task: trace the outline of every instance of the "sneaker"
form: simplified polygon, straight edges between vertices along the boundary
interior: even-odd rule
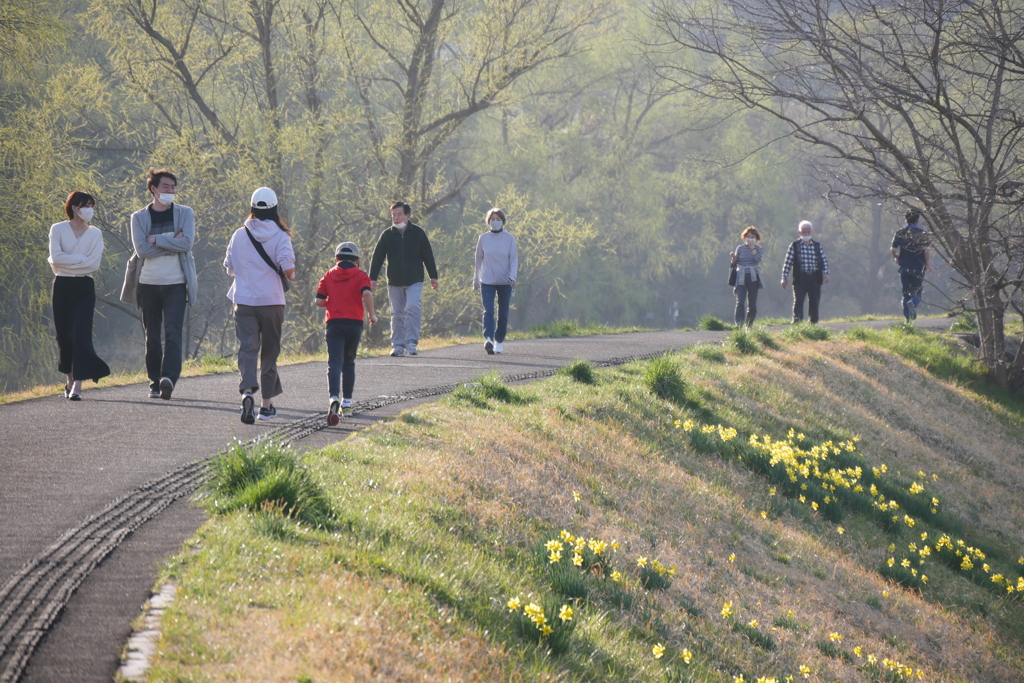
[[[406,351],[407,355],[414,356],[418,356],[418,352],[417,349],[416,344],[411,344],[406,347]]]
[[[174,386],[174,382],[167,377],[161,379],[159,386],[159,397],[164,400],[170,400]]]
[[[272,405],[268,408],[260,407],[258,418],[261,420],[269,420],[276,416],[277,414],[276,408]]]
[[[399,346],[394,346],[389,356],[396,357],[402,357],[405,355],[403,347]]]
[[[352,416],[353,410],[351,405],[343,405],[341,410],[343,415],[347,417]]]
[[[503,353],[503,342],[496,342],[494,346],[494,353],[499,354]]]
[[[253,395],[248,393],[244,395],[241,406],[241,422],[245,424],[254,424],[256,419],[255,414],[254,399]]]
[[[70,389],[70,385],[66,383],[64,386],[63,391],[63,397],[67,399],[69,399],[71,395]]]
[[[159,388],[154,388],[152,386],[147,396],[152,399],[159,398],[161,397],[161,393]]]
[[[336,397],[331,397],[329,404],[329,408],[327,418],[327,424],[330,426],[336,426],[339,421],[339,415],[340,403]]]
[[[79,401],[81,400],[81,396],[80,394],[72,393],[73,394],[69,394],[68,399],[71,401]]]
[[[485,351],[489,355],[494,355],[494,342],[490,339],[486,339],[484,346]]]

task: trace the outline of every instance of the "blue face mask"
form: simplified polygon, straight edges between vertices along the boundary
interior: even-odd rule
[[[491,220],[489,223],[492,232],[497,232],[502,230],[503,226],[503,222],[500,220]]]

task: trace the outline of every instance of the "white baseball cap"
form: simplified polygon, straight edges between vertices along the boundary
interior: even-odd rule
[[[352,242],[342,242],[336,249],[336,258],[347,256],[353,258],[360,258],[360,254],[358,246]]]
[[[278,203],[278,199],[276,194],[270,187],[260,187],[253,192],[251,199],[251,207],[255,208],[266,209],[275,207]]]

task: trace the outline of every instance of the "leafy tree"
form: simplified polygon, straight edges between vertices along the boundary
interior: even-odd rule
[[[648,44],[649,58],[660,77],[713,99],[760,111],[785,123],[794,137],[812,146],[819,159],[819,177],[837,195],[880,198],[922,209],[936,246],[969,291],[967,306],[977,312],[984,360],[998,385],[1014,387],[1024,385],[1024,352],[1006,362],[1003,317],[1009,307],[1021,313],[1024,255],[1020,227],[1023,186],[1019,153],[1024,121],[1018,114],[1024,106],[1024,8],[1017,0],[966,0],[958,2],[878,3],[871,0],[853,0],[839,4],[821,0],[700,0],[684,5],[656,0],[650,12],[661,30],[661,38]]]

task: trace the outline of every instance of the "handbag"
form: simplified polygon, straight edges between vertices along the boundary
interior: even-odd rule
[[[731,263],[728,281],[728,286],[735,286],[737,279],[737,267],[735,263]]]
[[[284,293],[289,291],[289,282],[282,268],[277,264],[273,263],[260,242],[258,242],[246,226],[245,230],[253,245],[261,257],[279,276],[281,280]]]
[[[140,273],[140,259],[137,253],[133,253],[127,262],[123,286],[120,296],[120,301],[133,305],[137,305],[137,289]]]

